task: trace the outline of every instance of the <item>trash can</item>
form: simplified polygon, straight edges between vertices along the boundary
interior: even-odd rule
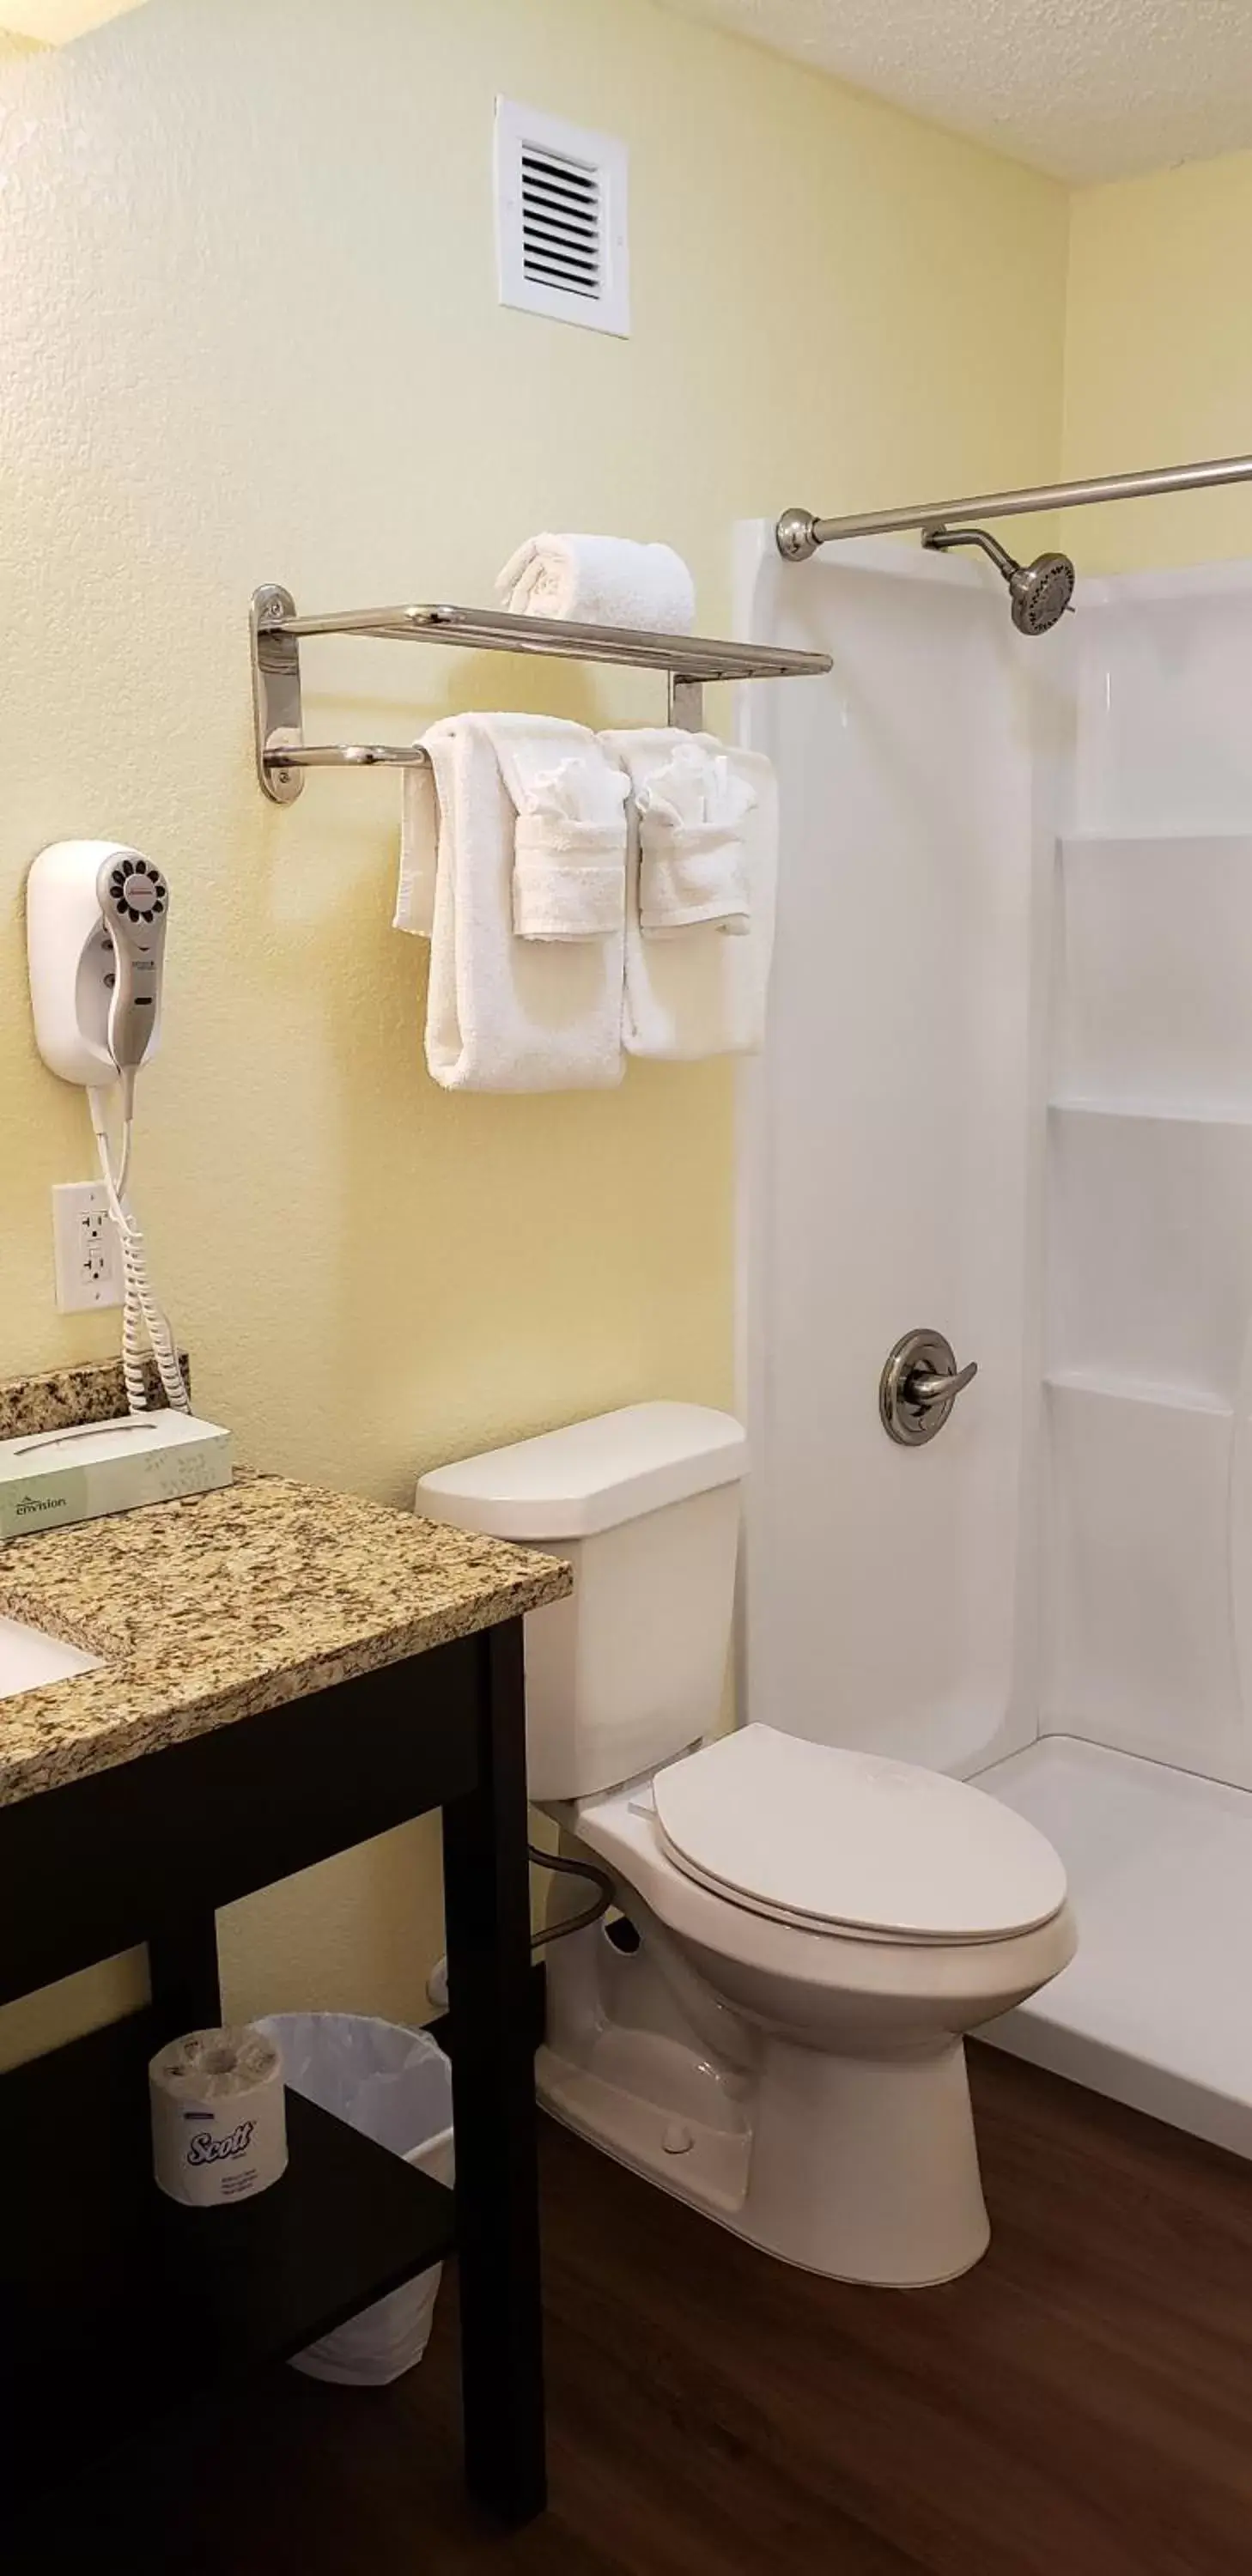
[[[287,2085],[442,2183],[451,2185],[454,2174],[451,2073],[448,2059],[429,2034],[361,2015],[311,2013],[270,2015],[257,2024],[280,2048]],[[421,2359],[430,2334],[442,2267],[437,2264],[294,2357],[292,2366],[312,2377],[345,2385],[384,2385],[413,2367]]]

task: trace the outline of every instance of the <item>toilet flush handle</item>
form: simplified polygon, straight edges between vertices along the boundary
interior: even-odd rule
[[[977,1361],[958,1368],[953,1347],[944,1335],[930,1328],[916,1328],[902,1337],[889,1354],[879,1381],[879,1416],[889,1437],[900,1445],[919,1446],[931,1440],[948,1420],[957,1396],[977,1375]]]

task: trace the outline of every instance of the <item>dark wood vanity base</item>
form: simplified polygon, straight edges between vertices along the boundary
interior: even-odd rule
[[[460,2278],[466,2476],[472,2493],[510,2525],[530,2519],[546,2501],[531,2015],[522,1625],[519,1617],[0,1808],[0,2003],[145,1941],[153,1973],[150,2009],[0,2077],[0,2498],[18,2504],[160,2412],[259,2365],[280,2361],[456,2248]],[[273,2189],[234,2209],[185,2212],[162,2198],[151,2179],[146,2064],[155,2047],[186,2029],[220,2020],[214,1909],[437,1807],[442,1808],[457,2169],[455,2195],[289,2093],[289,2172]]]

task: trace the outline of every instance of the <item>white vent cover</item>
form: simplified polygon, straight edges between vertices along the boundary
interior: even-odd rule
[[[627,222],[627,148],[620,140],[585,129],[502,98],[497,100],[495,161],[500,301],[509,306],[622,336],[630,333]]]

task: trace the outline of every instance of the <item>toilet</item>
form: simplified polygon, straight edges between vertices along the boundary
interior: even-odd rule
[[[1061,1860],[1036,1828],[977,1788],[922,1768],[791,1734],[785,1709],[759,1709],[733,1733],[719,1733],[731,1630],[746,1438],[737,1420],[701,1406],[649,1402],[438,1469],[420,1480],[416,1508],[428,1517],[562,1554],[575,1565],[575,1595],[526,1619],[529,1795],[565,1831],[564,1849],[609,1871],[621,1914],[549,1944],[546,2037],[537,2059],[538,2094],[548,2111],[608,2152],[784,2261],[846,2280],[898,2286],[937,2284],[973,2266],[989,2242],[964,2058],[964,2033],[1021,2003],[1068,1964],[1076,1939]]]

